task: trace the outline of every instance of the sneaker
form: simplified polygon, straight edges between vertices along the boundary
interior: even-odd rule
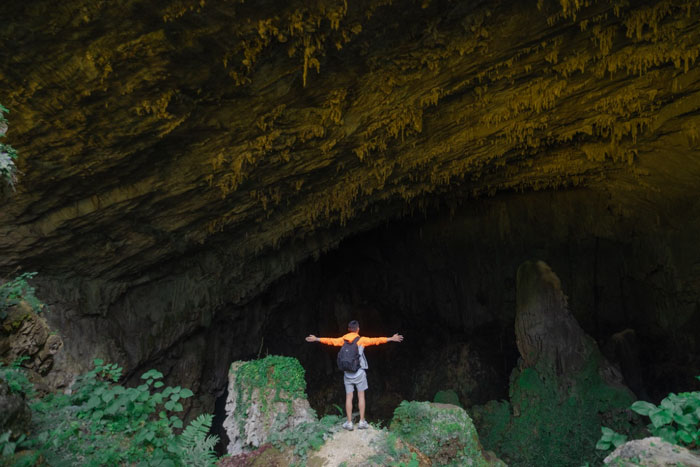
[[[364,420],[361,420],[358,424],[358,429],[365,429],[369,428],[369,424]]]
[[[345,421],[342,426],[342,428],[347,429],[345,430],[352,431],[353,429],[353,423],[349,421]]]

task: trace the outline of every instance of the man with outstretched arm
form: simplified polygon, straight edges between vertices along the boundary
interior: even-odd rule
[[[354,320],[348,324],[348,333],[341,337],[335,338],[320,338],[313,335],[310,335],[305,338],[307,342],[319,342],[323,344],[341,347],[346,342],[352,343],[358,337],[357,344],[359,353],[360,367],[356,372],[344,371],[344,382],[346,394],[345,408],[347,415],[347,420],[342,427],[348,430],[353,430],[352,416],[353,396],[355,388],[357,389],[360,418],[358,425],[358,429],[365,429],[369,426],[365,419],[365,392],[368,388],[367,378],[365,370],[369,367],[364,352],[364,348],[368,346],[384,344],[390,342],[402,342],[403,336],[395,333],[392,337],[382,337],[372,338],[359,336],[359,325],[358,321]]]

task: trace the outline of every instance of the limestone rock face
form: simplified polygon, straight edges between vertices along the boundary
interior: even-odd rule
[[[63,347],[63,342],[60,336],[51,329],[43,316],[34,311],[27,302],[22,301],[18,304],[9,308],[6,318],[0,322],[0,361],[8,365],[23,356],[27,359],[22,362],[22,366],[29,371],[31,377],[38,386],[39,393],[49,390],[67,387],[71,377],[61,373],[60,371],[51,373],[56,356]]]
[[[605,458],[604,464],[624,467],[631,466],[656,467],[676,466],[700,467],[700,455],[696,452],[692,452],[685,448],[671,444],[657,437],[651,437],[642,439],[630,441],[618,447],[609,455]]]
[[[224,425],[229,441],[227,452],[233,456],[257,448],[269,441],[270,436],[295,427],[303,423],[317,420],[315,413],[311,408],[304,393],[304,385],[299,386],[304,380],[303,370],[296,359],[285,357],[267,357],[261,360],[246,362],[233,362],[229,372],[228,397],[226,403],[226,417]]]
[[[517,308],[515,320],[516,343],[522,358],[522,368],[533,368],[542,373],[552,373],[563,383],[579,374],[592,359],[597,362],[599,375],[610,384],[622,387],[622,375],[602,357],[593,339],[586,335],[568,309],[567,299],[562,290],[560,280],[547,264],[542,261],[528,261],[519,266],[517,274]]]

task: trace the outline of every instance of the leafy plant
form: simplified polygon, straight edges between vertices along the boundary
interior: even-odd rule
[[[601,427],[602,436],[596,445],[596,449],[603,450],[608,450],[613,446],[616,448],[625,443],[628,436],[618,433],[611,429],[605,426]]]
[[[399,462],[397,467],[419,467],[419,464],[420,465],[415,452],[413,452],[408,462],[408,463]]]
[[[29,380],[24,370],[21,366],[22,362],[29,357],[23,356],[15,360],[9,367],[0,362],[0,378],[6,381],[9,387],[11,393],[22,394],[29,397],[33,397],[35,393],[34,386]]]
[[[11,146],[0,142],[0,177],[13,188],[17,179],[17,170],[15,165],[15,161],[17,158],[17,151]],[[0,104],[0,138],[4,137],[7,130],[8,123],[4,113],[10,113],[8,109]]]
[[[55,465],[114,465],[125,464],[163,466],[198,465],[211,465],[215,457],[213,447],[218,439],[205,435],[211,423],[211,416],[196,418],[178,437],[173,430],[183,426],[182,420],[172,413],[183,411],[181,400],[193,396],[192,390],[179,387],[165,387],[160,379],[164,376],[156,370],[149,370],[141,376],[143,383],[136,387],[125,387],[115,384],[123,370],[115,364],[106,364],[97,358],[93,369],[80,377],[74,386],[72,395],[50,395],[32,405],[37,435],[30,438],[30,447],[48,456]]]
[[[636,401],[630,407],[633,411],[641,415],[649,417],[651,423],[646,426],[653,436],[659,437],[672,444],[681,445],[692,447],[700,445],[700,391],[684,392],[679,394],[671,393],[660,402],[659,406],[645,401]],[[595,448],[604,450],[609,449],[612,444],[616,447],[625,442],[625,437],[608,428],[602,427],[603,435]],[[695,377],[700,380],[700,376]]]
[[[280,432],[273,433],[270,438],[270,442],[276,447],[281,449],[284,445],[294,447],[294,455],[301,460],[303,466],[310,450],[318,450],[333,433],[337,431],[341,421],[341,417],[333,415],[328,415],[317,421],[303,423],[293,429]]]
[[[213,415],[209,414],[201,414],[187,426],[180,436],[180,457],[186,466],[203,467],[208,467],[214,465],[217,459],[213,449],[218,442],[220,437],[213,435],[208,435],[213,419]]]
[[[17,448],[22,446],[26,440],[26,435],[22,434],[15,440],[10,440],[12,431],[6,431],[0,435],[0,457],[4,458],[8,458],[14,454]]]
[[[368,459],[368,463],[375,465],[389,465],[393,467],[405,467],[405,464],[397,460],[408,456],[410,452],[405,444],[401,443],[397,434],[383,429],[385,433],[384,441],[377,446],[379,452]]]
[[[700,391],[686,392],[678,394],[671,393],[657,406],[651,403],[643,401],[637,401],[630,408],[641,415],[648,416],[651,422],[648,426],[649,431],[655,436],[660,437],[669,443],[681,445],[700,445]]]
[[[7,316],[9,307],[16,305],[23,301],[27,302],[31,307],[34,312],[39,313],[46,307],[36,296],[34,287],[29,284],[28,280],[36,276],[37,272],[30,272],[21,274],[15,278],[0,284],[0,320],[4,320]]]

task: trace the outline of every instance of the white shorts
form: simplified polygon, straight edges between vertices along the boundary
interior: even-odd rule
[[[366,373],[364,369],[360,369],[354,373],[344,372],[344,382],[346,394],[353,393],[356,386],[357,391],[365,391],[368,389],[368,385]]]

